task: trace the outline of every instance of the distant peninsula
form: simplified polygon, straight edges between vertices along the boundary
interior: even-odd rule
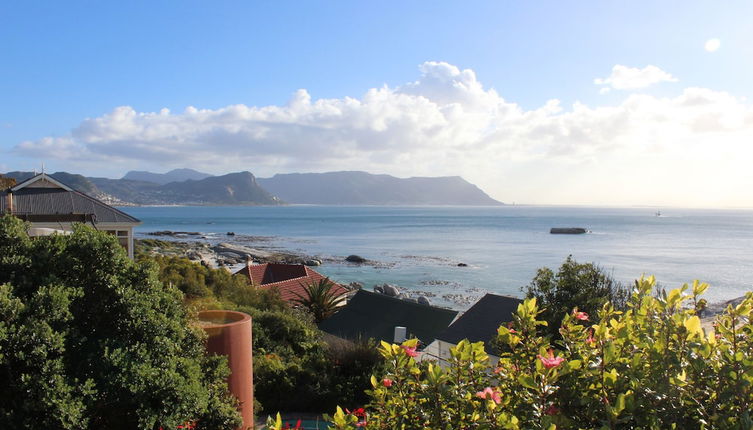
[[[343,172],[278,174],[270,178],[259,178],[258,182],[264,188],[288,202],[302,204],[343,205],[477,205],[492,206],[503,204],[490,197],[476,186],[458,176],[446,177],[413,177],[404,179],[382,174],[377,175],[359,171],[341,171]]]
[[[239,172],[216,176],[190,169],[176,169],[166,173],[155,173],[143,171],[130,171],[123,178],[117,179],[90,177],[60,171],[50,175],[79,191],[115,205],[274,205],[287,204],[352,205],[464,205],[495,206],[504,204],[493,199],[476,186],[457,176],[449,177],[424,177],[400,178],[357,171],[320,173],[301,173],[279,174],[269,178],[257,178],[250,172]],[[33,172],[12,171],[3,175],[21,181],[33,176]]]

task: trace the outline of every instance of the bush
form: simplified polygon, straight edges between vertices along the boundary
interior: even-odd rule
[[[578,263],[569,255],[556,273],[546,267],[539,269],[531,282],[525,289],[526,298],[536,298],[541,310],[541,318],[548,323],[548,332],[555,337],[559,337],[558,328],[564,315],[575,307],[591,315],[596,315],[598,310],[609,301],[616,310],[625,310],[630,293],[628,288],[613,279],[604,269],[591,263]]]
[[[151,266],[136,263],[129,259],[114,237],[79,225],[70,236],[55,235],[31,240],[26,233],[26,225],[15,217],[0,217],[0,388],[0,420],[4,428],[117,429],[175,427],[187,421],[199,421],[199,425],[215,429],[234,428],[240,421],[225,381],[228,372],[224,358],[209,357],[204,353],[203,331],[194,326],[181,301],[182,294],[177,289],[161,284]]]
[[[138,259],[143,262],[155,262],[159,269],[159,278],[162,283],[174,286],[184,293],[186,301],[190,304],[201,309],[243,306],[269,310],[281,310],[287,307],[275,290],[262,289],[252,286],[244,276],[232,274],[224,269],[213,269],[191,261],[183,257],[142,255]]]
[[[443,369],[434,362],[414,360],[416,339],[399,345],[382,344],[379,349],[386,362],[386,370],[381,376],[371,378],[370,402],[366,409],[346,412],[339,407],[332,418],[335,429],[393,429],[397,428],[488,429],[624,428],[753,429],[753,324],[749,321],[753,310],[753,293],[748,293],[742,302],[716,318],[714,331],[705,332],[696,313],[699,297],[708,286],[697,282],[669,292],[653,295],[654,279],[638,280],[623,312],[617,311],[611,303],[604,304],[598,312],[598,324],[590,324],[590,315],[574,310],[565,314],[560,327],[562,337],[557,351],[540,329],[547,323],[538,319],[541,313],[535,298],[526,299],[518,308],[511,328],[499,327],[499,341],[509,348],[496,363],[490,363],[482,343],[461,342],[453,350],[449,368]],[[270,419],[271,428],[281,427]]]
[[[260,399],[266,411],[291,411],[318,412],[332,406],[327,400],[330,396],[330,368],[326,353],[326,345],[320,339],[321,334],[306,313],[294,311],[262,311],[251,308],[240,308],[240,310],[249,313],[253,319],[254,376],[255,396]]]

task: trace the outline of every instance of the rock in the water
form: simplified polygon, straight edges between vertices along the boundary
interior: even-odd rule
[[[466,267],[469,265],[465,263],[460,262],[462,263],[458,263],[457,266],[458,267]]]
[[[422,295],[417,298],[417,303],[424,305],[430,305],[430,303],[429,299],[425,296]]]
[[[363,263],[367,261],[366,259],[360,256],[356,255],[348,255],[345,260],[349,262],[356,263]]]
[[[587,233],[587,229],[583,228],[575,227],[570,227],[568,228],[551,228],[550,230],[550,234],[583,234]]]
[[[235,236],[235,233],[233,232],[227,232],[226,235],[229,236]]]
[[[384,291],[383,286],[377,285],[376,284],[373,288],[374,292],[382,294],[384,294]]]
[[[307,266],[319,266],[322,264],[321,260],[315,259],[308,259],[310,260],[305,260],[304,263]]]
[[[362,288],[363,288],[363,284],[359,282],[355,281],[350,283],[349,283],[347,287],[352,290],[358,290]]]
[[[384,294],[393,297],[397,297],[401,294],[400,293],[397,287],[388,284],[384,284],[382,287]]]

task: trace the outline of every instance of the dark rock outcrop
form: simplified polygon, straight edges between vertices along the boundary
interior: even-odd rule
[[[550,230],[550,234],[583,234],[587,233],[587,229],[583,228],[575,227],[570,227],[568,228],[551,228]]]
[[[354,263],[365,263],[367,260],[364,258],[358,255],[350,255],[346,257],[345,260],[346,261]]]

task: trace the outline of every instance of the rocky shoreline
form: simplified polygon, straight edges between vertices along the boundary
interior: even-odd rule
[[[214,234],[186,231],[165,231],[146,232],[136,239],[136,253],[180,257],[184,257],[190,260],[212,268],[224,268],[232,272],[237,271],[250,260],[256,263],[274,263],[303,264],[309,266],[319,266],[323,264],[344,264],[365,265],[377,268],[391,268],[394,264],[364,258],[358,255],[336,256],[314,256],[303,253],[280,249],[272,245],[275,238],[271,237],[243,235],[230,232],[223,234]],[[410,289],[391,284],[384,284],[367,287],[359,282],[353,282],[348,285],[352,289],[367,288],[397,298],[418,303],[427,304],[437,300],[455,304],[458,307],[468,307],[483,295],[483,291],[476,289],[459,293],[430,291],[424,288],[418,289]],[[424,287],[445,286],[449,285],[449,281],[432,281],[423,283]],[[464,263],[455,263],[447,261],[449,265],[464,267]],[[410,256],[410,260],[418,260],[419,256]],[[435,262],[436,257],[426,257]]]
[[[394,264],[367,259],[357,255],[339,256],[314,256],[273,246],[275,237],[245,235],[228,232],[224,234],[216,234],[182,231],[156,231],[143,234],[136,240],[136,250],[147,254],[184,257],[212,268],[224,268],[232,272],[239,270],[249,260],[258,263],[274,263],[303,264],[309,266],[319,266],[323,264],[349,264],[366,265],[378,268],[391,268]],[[367,287],[358,282],[350,283],[350,288],[366,288],[402,299],[426,304],[434,300],[452,303],[461,308],[467,308],[484,295],[485,291],[477,288],[468,289],[461,292],[432,292],[431,287],[444,286],[461,287],[447,281],[431,280],[422,282],[422,286],[430,288],[406,288],[391,284],[384,284]],[[709,304],[702,317],[704,323],[708,324],[729,305],[737,305],[744,297],[740,297],[730,300]],[[425,258],[465,268],[466,263],[458,263],[433,257],[412,256],[402,256],[410,261]]]

